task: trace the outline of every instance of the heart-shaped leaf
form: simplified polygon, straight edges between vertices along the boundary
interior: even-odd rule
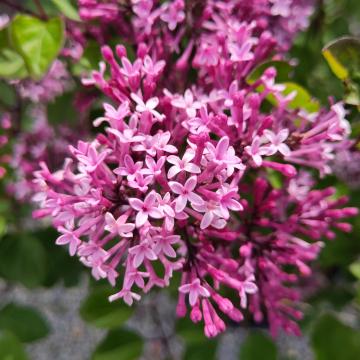
[[[64,25],[61,18],[53,18],[46,21],[27,15],[16,15],[9,28],[10,39],[13,46],[23,58],[30,75],[36,79],[40,79],[46,72],[58,54],[62,47],[64,38]]]
[[[8,36],[7,29],[3,29],[0,33],[0,77],[12,79],[18,79],[27,76],[27,72],[23,58],[15,51],[11,47],[8,40]]]

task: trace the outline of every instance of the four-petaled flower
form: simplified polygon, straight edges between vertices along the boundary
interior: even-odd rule
[[[154,250],[156,254],[158,254],[162,253],[170,257],[174,258],[176,257],[176,253],[172,246],[171,245],[180,241],[180,236],[178,235],[158,235],[153,238],[155,242]]]
[[[204,287],[200,284],[200,279],[196,278],[189,284],[185,284],[179,287],[179,291],[183,293],[189,293],[189,302],[192,307],[196,304],[199,297],[210,297],[210,292]]]
[[[192,176],[186,181],[184,185],[174,181],[169,182],[169,185],[173,193],[180,195],[175,199],[175,208],[176,212],[181,212],[186,206],[188,201],[193,204],[198,205],[203,205],[204,202],[202,198],[193,191],[197,184],[197,176]]]
[[[179,172],[184,171],[195,174],[199,174],[201,172],[200,167],[190,162],[192,161],[196,154],[192,151],[186,151],[181,160],[178,156],[172,155],[171,155],[167,157],[167,161],[173,165],[169,170],[167,175],[169,179],[173,178],[173,177],[179,173]]]
[[[157,257],[154,251],[150,246],[148,241],[143,241],[141,244],[134,246],[129,249],[129,253],[133,256],[133,266],[136,268],[140,266],[143,262],[145,258],[150,260],[153,261],[157,259]]]
[[[264,146],[261,146],[261,140],[259,136],[255,136],[251,145],[245,147],[245,152],[249,155],[250,155],[252,159],[256,166],[261,166],[262,162],[262,156],[268,154],[268,148]]]
[[[148,220],[149,216],[153,218],[158,219],[162,218],[164,215],[159,209],[156,203],[156,194],[153,190],[145,197],[144,201],[136,198],[130,198],[129,201],[130,205],[133,209],[137,211],[135,223],[137,228],[143,226]]]
[[[72,257],[76,252],[78,248],[81,243],[81,240],[75,235],[73,231],[60,226],[58,229],[58,231],[64,234],[57,238],[56,243],[58,245],[64,245],[69,244],[69,253]]]
[[[131,93],[131,97],[136,103],[136,109],[139,113],[148,112],[152,114],[157,120],[162,121],[165,117],[164,115],[155,110],[159,103],[159,99],[156,97],[151,98],[146,101],[146,103],[137,95],[135,93]]]
[[[132,231],[134,230],[135,226],[134,224],[130,223],[126,223],[126,221],[128,217],[125,215],[121,215],[116,221],[113,215],[109,212],[108,211],[105,215],[105,219],[106,223],[105,230],[106,230],[112,233],[116,233],[123,237],[131,237],[133,236]]]
[[[289,134],[289,130],[287,129],[283,129],[281,130],[276,134],[270,130],[266,129],[263,133],[265,138],[271,143],[265,147],[268,149],[267,155],[272,155],[278,152],[285,156],[289,156],[291,152],[291,151],[287,144],[283,142],[288,138]]]
[[[196,115],[196,111],[202,107],[201,102],[197,101],[194,101],[193,92],[189,89],[187,89],[184,94],[184,96],[180,96],[178,95],[173,98],[171,102],[172,105],[177,108],[185,110],[187,115],[191,118],[194,118]]]

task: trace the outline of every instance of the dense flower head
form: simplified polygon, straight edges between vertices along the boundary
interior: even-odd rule
[[[5,113],[1,114],[0,121],[0,149],[1,153],[0,158],[0,179],[1,179],[5,176],[7,172],[6,167],[8,164],[10,160],[5,150],[6,150],[6,145],[8,144],[9,140],[9,131],[12,127],[12,123],[11,114],[7,112],[3,112]]]
[[[78,141],[77,146],[70,146],[71,157],[66,160],[62,169],[52,172],[44,161],[35,173],[35,184],[41,189],[34,198],[41,207],[33,213],[35,217],[51,217],[53,224],[61,234],[56,244],[68,246],[71,255],[77,255],[96,279],[106,279],[119,290],[110,297],[111,301],[121,298],[130,305],[153,287],[168,287],[176,271],[181,274],[177,316],[185,316],[189,306],[192,322],[203,321],[205,334],[211,338],[227,328],[220,313],[237,322],[242,320],[244,311],[250,312],[256,322],[268,322],[273,335],[281,328],[290,333],[300,333],[295,321],[302,317],[296,301],[300,300],[299,277],[311,275],[310,262],[316,258],[323,244],[322,238],[335,238],[334,228],[349,232],[351,226],[341,219],[356,214],[356,209],[344,207],[346,198],[334,199],[334,188],[317,189],[310,172],[324,176],[331,171],[330,162],[349,136],[349,126],[341,103],[333,103],[330,108],[311,113],[290,104],[296,94],[284,95],[284,85],[276,83],[276,68],[269,67],[251,86],[244,80],[254,66],[268,57],[275,43],[268,32],[259,32],[256,23],[237,20],[235,11],[241,2],[207,2],[206,7],[217,11],[203,11],[202,28],[177,62],[170,62],[166,54],[151,44],[153,22],[164,21],[171,32],[185,20],[186,9],[182,1],[168,2],[153,10],[153,1],[133,1],[132,7],[136,15],[133,25],[143,30],[135,59],[131,59],[125,47],[119,44],[114,51],[106,45],[102,49],[104,60],[98,70],[82,81],[86,87],[96,85],[109,99],[103,104],[104,115],[94,121],[94,126],[102,129],[93,141]],[[197,76],[190,81],[191,70],[197,70]],[[271,180],[272,176],[281,183],[277,187]],[[189,53],[196,54],[189,63]],[[269,108],[269,94],[274,104]],[[256,1],[257,6],[270,2]],[[223,21],[229,15],[234,21]]]
[[[347,147],[342,146],[336,154],[334,158],[331,166],[333,171],[335,175],[352,189],[356,190],[360,188],[360,152],[358,148],[358,142],[349,141]]]
[[[84,131],[78,128],[70,127],[66,125],[54,126],[50,126],[47,116],[45,106],[36,104],[31,111],[31,115],[34,119],[32,126],[27,131],[19,132],[15,138],[14,144],[12,147],[12,153],[9,165],[13,172],[13,177],[8,179],[7,189],[12,196],[19,201],[29,201],[34,194],[39,190],[37,186],[33,181],[33,172],[39,169],[40,162],[46,162],[51,170],[55,171],[62,166],[64,158],[69,155],[68,145],[72,143],[76,142],[80,134],[84,135]]]
[[[30,79],[12,81],[16,86],[18,92],[22,98],[27,99],[35,103],[45,103],[53,101],[55,98],[71,88],[72,83],[67,69],[63,62],[59,60],[55,60],[50,67],[46,75],[41,80],[37,81]]]
[[[189,41],[189,47],[193,47],[193,43],[198,41],[199,35],[203,36],[201,29],[211,32],[222,30],[225,36],[228,29],[243,21],[252,23],[257,33],[266,30],[270,32],[276,41],[278,50],[284,51],[288,49],[296,33],[308,26],[309,19],[313,12],[314,0],[256,0],[252,1],[240,0],[221,0],[193,1],[176,0],[172,1],[137,0],[126,2],[111,0],[78,0],[79,13],[82,20],[100,23],[102,32],[107,32],[110,26],[122,36],[133,38],[138,42],[145,42],[156,51],[178,51],[181,38],[185,35]],[[212,48],[216,49],[215,44],[207,42],[209,53]],[[245,42],[243,51],[250,45]],[[212,19],[216,19],[215,23],[208,22]],[[225,16],[228,24],[223,23]],[[211,56],[213,62],[217,57]],[[211,40],[212,35],[205,40]],[[205,41],[202,46],[207,46]],[[197,29],[193,32],[188,30]]]

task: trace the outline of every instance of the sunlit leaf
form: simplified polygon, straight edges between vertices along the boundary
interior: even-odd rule
[[[5,360],[27,360],[28,358],[22,344],[21,343],[16,337],[16,336],[9,332],[5,332],[0,335],[0,359]]]
[[[70,0],[51,0],[58,9],[68,18],[75,21],[80,21],[80,18],[78,13],[76,9],[73,5]]]
[[[246,81],[250,84],[254,83],[257,80],[262,76],[265,70],[271,67],[275,68],[277,72],[276,78],[276,82],[281,82],[288,81],[290,76],[290,74],[293,69],[293,68],[288,62],[284,61],[276,61],[272,60],[274,61],[267,61],[259,65],[247,76]]]
[[[322,51],[324,56],[328,63],[331,69],[334,73],[339,79],[344,80],[347,78],[351,78],[354,76],[360,76],[360,39],[352,37],[343,37],[333,41],[325,46]]]
[[[353,263],[349,266],[349,268],[351,272],[356,278],[360,280],[360,261],[357,261]]]
[[[22,78],[26,76],[27,72],[23,58],[13,49],[11,47],[8,40],[8,34],[7,29],[3,29],[0,33],[0,77],[14,79]]]
[[[30,75],[37,79],[41,78],[46,72],[58,54],[62,47],[64,36],[64,25],[61,18],[53,18],[47,21],[44,21],[34,17],[26,15],[17,15],[14,18],[10,26],[9,31],[11,42],[13,46],[22,56]]]

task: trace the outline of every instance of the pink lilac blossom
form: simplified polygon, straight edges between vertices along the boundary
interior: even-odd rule
[[[253,23],[240,22],[227,11],[234,12],[234,2],[209,2],[210,10],[197,40],[193,42],[194,58],[189,65],[199,71],[191,86],[183,86],[183,80],[176,89],[172,80],[178,76],[186,79],[187,69],[168,62],[158,42],[158,51],[144,44],[138,46],[136,59],[131,62],[125,47],[119,44],[114,51],[108,46],[101,48],[105,62],[84,81],[85,86],[95,86],[109,98],[104,105],[104,115],[94,121],[94,125],[105,124],[105,129],[92,141],[79,141],[78,145],[70,147],[71,157],[66,160],[62,169],[52,172],[44,161],[35,173],[35,184],[40,189],[34,200],[40,204],[34,218],[50,217],[54,227],[62,233],[57,242],[69,247],[69,252],[90,268],[95,279],[106,279],[117,288],[109,300],[122,299],[130,305],[153,287],[168,287],[175,271],[181,273],[177,316],[185,316],[190,306],[190,318],[195,322],[203,321],[205,334],[211,338],[226,329],[219,312],[236,322],[243,320],[245,310],[259,323],[266,322],[275,336],[280,328],[297,335],[300,331],[296,321],[303,316],[297,305],[300,300],[299,278],[311,275],[310,264],[317,256],[323,245],[322,239],[335,237],[334,228],[350,232],[351,226],[342,219],[355,215],[358,209],[345,207],[346,198],[334,199],[334,188],[315,190],[308,171],[314,169],[323,176],[330,172],[330,162],[350,133],[341,102],[311,115],[289,106],[292,97],[282,95],[283,86],[276,83],[276,69],[270,68],[252,85],[246,84],[245,79],[252,67],[265,58],[273,47],[273,40],[264,32],[258,35]],[[149,1],[135,1],[133,5],[137,24],[145,27],[144,36],[151,38],[152,25],[162,12]],[[266,178],[269,170],[278,172],[283,184],[281,189],[274,189]],[[234,56],[232,49],[241,40],[251,45],[241,56]],[[262,107],[270,93],[278,101],[271,110],[264,112]],[[215,42],[220,42],[211,50],[205,49]],[[150,62],[157,71],[149,71]],[[229,14],[231,21],[224,21]]]
[[[51,170],[57,170],[62,164],[65,157],[69,155],[68,147],[72,142],[76,142],[77,138],[74,133],[74,129],[63,125],[56,127],[49,125],[45,107],[37,104],[31,111],[31,115],[34,121],[30,130],[21,132],[16,136],[12,150],[11,160],[9,164],[14,173],[14,179],[9,183],[7,187],[10,193],[19,201],[28,201],[38,190],[37,186],[33,182],[33,172],[38,169],[40,162],[46,161]],[[83,133],[77,128],[77,132],[79,136]]]
[[[5,147],[9,142],[9,135],[10,137],[9,131],[10,131],[12,127],[12,123],[11,114],[7,112],[5,112],[0,115],[0,148],[1,152],[0,159],[0,179],[1,179],[7,174],[7,170],[6,167],[8,164],[10,160],[9,156],[7,155]]]
[[[64,93],[65,91],[70,89],[72,84],[70,76],[63,62],[57,59],[53,63],[45,76],[41,80],[37,81],[29,79],[11,81],[16,87],[18,92],[22,98],[27,99],[35,103],[45,103],[53,101],[58,96]]]
[[[331,167],[335,175],[352,189],[356,190],[360,188],[360,152],[355,143],[350,142],[348,147],[340,149],[335,155]]]

